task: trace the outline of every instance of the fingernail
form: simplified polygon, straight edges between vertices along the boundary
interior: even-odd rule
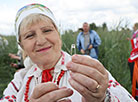
[[[67,90],[72,94],[73,94],[73,90],[69,88]]]

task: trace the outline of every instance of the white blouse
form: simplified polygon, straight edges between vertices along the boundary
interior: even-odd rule
[[[35,64],[31,63],[31,66],[29,65],[26,66],[26,68],[22,69],[18,72],[15,73],[14,78],[9,84],[7,88],[4,91],[3,95],[4,95],[2,100],[0,100],[0,102],[10,102],[9,100],[11,100],[11,102],[20,102],[24,102],[24,95],[26,87],[26,84],[28,80],[28,77],[33,76],[33,77],[29,85],[30,86],[29,89],[28,97],[30,97],[32,93],[34,88],[37,84],[41,83],[42,79],[42,70]],[[130,94],[115,80],[109,72],[108,71],[109,79],[109,84],[107,98],[106,96],[105,102],[136,102]],[[71,88],[74,92],[72,96],[67,98],[72,99],[72,102],[81,102],[81,100],[82,96],[74,89],[71,86],[68,81],[68,80],[70,77],[70,72],[66,67],[67,61],[68,63],[71,59],[71,56],[65,52],[63,52],[65,56],[64,64],[60,64],[62,63],[62,56],[56,65],[54,71],[53,80],[56,80],[56,77],[57,79],[61,71],[62,70],[66,71],[65,72],[63,76],[60,81],[59,86],[60,87],[67,86],[65,87]],[[27,60],[26,63],[28,62]]]

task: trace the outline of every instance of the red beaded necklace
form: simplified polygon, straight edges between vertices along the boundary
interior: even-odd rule
[[[32,75],[31,77],[29,77],[27,82],[26,85],[26,89],[24,94],[25,96],[24,100],[25,102],[29,102],[28,95],[29,91],[29,87],[31,80],[33,77]],[[57,84],[58,86],[61,79],[65,72],[64,70],[61,70],[61,72],[59,76],[58,75]],[[63,56],[62,59],[61,64],[63,65],[64,64],[65,56],[63,52],[61,52],[62,56]],[[55,68],[52,68],[50,69],[47,70],[50,71],[54,69]],[[52,79],[51,78],[51,80],[52,80]],[[43,83],[43,80],[42,81]],[[44,82],[45,82],[45,81],[44,80]]]
[[[29,77],[27,82],[26,85],[26,89],[24,94],[25,96],[24,100],[25,102],[29,102],[28,98],[29,86],[30,83],[33,76]]]

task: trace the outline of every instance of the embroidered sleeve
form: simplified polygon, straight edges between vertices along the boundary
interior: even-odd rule
[[[14,78],[8,85],[6,89],[5,89],[3,93],[3,97],[0,101],[1,102],[16,102],[16,96],[20,88],[22,82],[22,78],[20,72],[16,72],[14,76]]]
[[[1,100],[0,98],[0,102],[16,102],[16,98],[13,94],[12,96],[4,96]]]
[[[106,97],[107,95],[105,102],[136,102],[136,100],[129,94],[127,90],[120,85],[112,76],[108,71],[109,78],[109,82],[108,89],[107,88],[108,92],[107,94]]]
[[[104,101],[105,102],[120,102],[117,97],[114,97],[110,92],[108,88],[106,92],[106,97]]]

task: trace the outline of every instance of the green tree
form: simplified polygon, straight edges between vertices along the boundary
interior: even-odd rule
[[[90,25],[90,29],[95,30],[99,29],[98,28],[95,23],[91,23]]]
[[[104,22],[102,25],[103,30],[107,30],[107,24]]]

